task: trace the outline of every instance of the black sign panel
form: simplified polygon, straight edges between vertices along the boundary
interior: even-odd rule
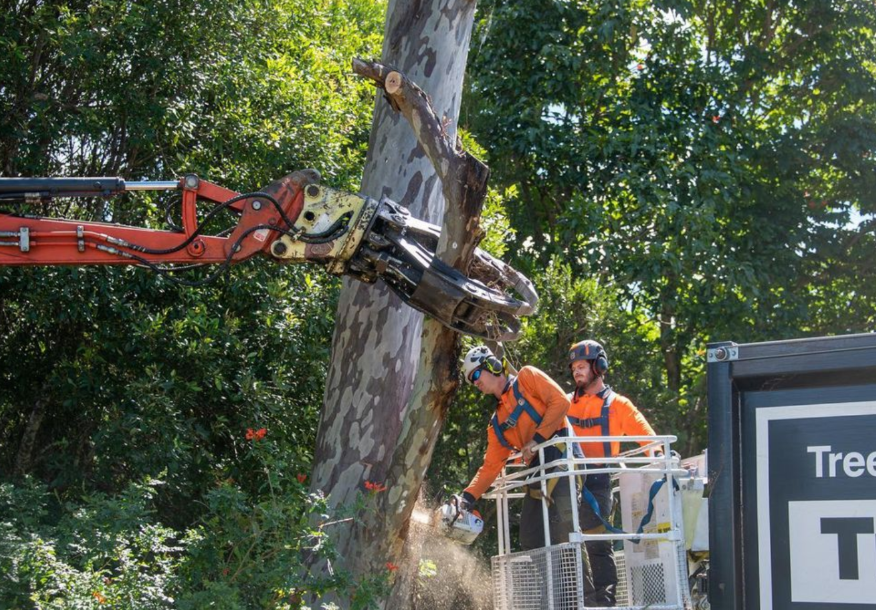
[[[876,610],[876,378],[876,333],[745,344],[722,342],[708,345],[709,425],[709,543],[710,549],[709,594],[712,610],[817,610],[824,608],[847,610]]]
[[[841,608],[852,610],[876,610],[876,401],[759,408],[755,410],[756,454],[757,547],[759,579],[759,607],[780,610],[821,610]]]

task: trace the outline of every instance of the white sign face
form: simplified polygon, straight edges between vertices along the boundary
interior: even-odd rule
[[[829,602],[845,604],[867,604],[876,601],[876,501],[791,501],[789,505],[791,595],[792,602]]]
[[[775,610],[823,610],[847,607],[851,610],[876,610],[876,401],[779,407],[764,407],[755,409],[757,493],[757,543],[760,608]]]

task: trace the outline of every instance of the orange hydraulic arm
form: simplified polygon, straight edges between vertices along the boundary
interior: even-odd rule
[[[292,178],[273,185],[275,193],[240,194],[201,179],[194,175],[188,175],[175,182],[147,182],[128,184],[117,178],[40,179],[0,179],[0,203],[17,197],[26,202],[44,202],[55,197],[86,196],[107,196],[133,191],[174,189],[182,192],[181,210],[182,232],[157,230],[105,223],[0,214],[0,265],[50,265],[212,263],[236,262],[247,259],[268,247],[267,235],[273,226],[280,231],[283,216],[292,223],[299,216],[303,203],[303,190]],[[200,231],[196,211],[198,200],[218,204],[210,214],[226,208],[241,214],[237,229],[229,236],[206,235]],[[285,185],[282,205],[275,197]]]
[[[175,182],[148,182],[128,183],[118,178],[0,178],[0,207],[44,203],[56,197],[108,197],[131,191],[160,190],[181,190],[181,226],[173,230],[157,230],[106,223],[51,218],[0,211],[0,266],[45,265],[139,265],[167,274],[206,264],[218,264],[220,270],[198,283],[172,278],[187,284],[200,284],[215,278],[228,266],[261,253],[278,262],[323,264],[331,274],[348,275],[369,283],[381,279],[407,303],[457,331],[493,340],[512,340],[519,334],[519,316],[531,313],[538,298],[529,280],[508,266],[480,250],[476,251],[475,277],[467,277],[434,257],[440,229],[411,217],[407,209],[385,198],[378,201],[319,186],[319,174],[306,169],[277,180],[258,192],[239,194],[189,174]],[[203,228],[225,209],[240,216],[235,227],[209,235]],[[198,222],[197,203],[213,203],[212,209]]]

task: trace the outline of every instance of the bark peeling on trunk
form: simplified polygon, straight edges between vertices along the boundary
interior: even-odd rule
[[[341,295],[315,459],[313,487],[331,494],[332,505],[351,503],[367,480],[386,484],[389,490],[370,499],[373,509],[342,532],[333,532],[346,567],[363,575],[401,557],[410,517],[447,408],[457,386],[458,335],[402,304],[384,285],[369,286],[345,280]],[[489,172],[484,165],[459,149],[456,136],[456,126],[475,3],[467,0],[396,0],[389,3],[382,64],[356,61],[354,70],[385,88],[386,97],[377,100],[362,191],[372,197],[386,195],[409,208],[414,216],[441,224],[446,200],[449,208],[438,251],[443,260],[460,269],[467,265],[478,240],[477,227]],[[394,80],[386,87],[386,78],[392,71]],[[417,85],[430,93],[428,98]]]

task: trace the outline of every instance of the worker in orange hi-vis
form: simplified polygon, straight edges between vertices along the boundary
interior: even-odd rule
[[[571,402],[568,418],[577,436],[654,436],[655,432],[645,418],[629,399],[614,392],[603,380],[608,368],[608,357],[602,345],[592,339],[573,344],[568,355],[568,363],[577,388],[568,396]],[[611,540],[587,541],[586,546],[593,575],[597,606],[615,606],[618,579]],[[613,507],[610,473],[593,473],[586,476],[584,496],[589,496],[598,505],[599,515],[594,511],[590,501],[582,502],[579,514],[581,528],[584,533],[604,533],[606,529],[603,522],[608,521]],[[620,442],[594,442],[581,442],[581,448],[586,458],[601,458],[619,455]]]
[[[567,412],[570,402],[561,387],[544,372],[532,366],[523,366],[516,376],[509,376],[507,363],[496,358],[490,349],[483,345],[469,350],[464,359],[463,370],[466,381],[473,384],[482,394],[494,396],[497,400],[487,431],[487,447],[483,464],[469,485],[461,494],[465,508],[469,510],[476,500],[487,490],[499,474],[512,453],[521,452],[524,461],[531,467],[538,465],[537,445],[556,436],[568,437]],[[550,545],[566,542],[574,527],[569,477],[550,478],[546,486],[549,505]],[[541,488],[540,483],[534,483],[526,488],[520,520],[519,540],[524,551],[545,546]],[[564,457],[566,452],[572,449],[567,443],[545,448],[545,463]],[[588,566],[585,561],[585,603],[592,605],[593,586]]]

